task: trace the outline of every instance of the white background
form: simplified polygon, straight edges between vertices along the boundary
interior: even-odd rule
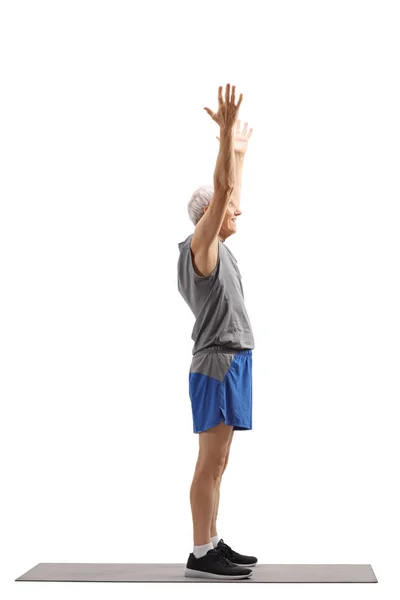
[[[400,303],[399,268],[400,51],[398,3],[386,1],[162,2],[17,2],[2,2],[0,17],[1,85],[1,164],[0,275],[2,534],[1,584],[6,598],[125,598],[173,593],[177,598],[218,596],[220,587],[181,586],[15,583],[15,579],[40,562],[185,562],[194,547],[189,492],[198,452],[198,436],[193,431],[188,385],[194,317],[177,290],[178,244],[194,230],[187,213],[188,199],[199,184],[212,184],[218,149],[218,127],[202,107],[217,110],[217,86],[231,83],[244,96],[239,117],[254,129],[245,160],[238,232],[226,241],[238,261],[255,340],[253,355],[253,431],[234,433],[228,466],[222,480],[217,534],[236,550],[257,556],[260,563],[370,563],[379,581],[378,585],[252,585],[250,593],[259,598],[394,598],[399,591],[398,434]],[[232,598],[244,593],[240,586],[229,587]]]

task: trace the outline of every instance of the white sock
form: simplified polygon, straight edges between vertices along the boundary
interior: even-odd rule
[[[220,539],[217,533],[217,535],[211,538],[211,542],[212,542],[214,548],[216,548],[217,545]]]
[[[213,545],[211,542],[204,545],[194,546],[193,553],[196,558],[201,558],[201,557],[206,555],[209,550],[213,549]]]

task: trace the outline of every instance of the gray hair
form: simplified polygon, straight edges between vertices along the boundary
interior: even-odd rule
[[[199,221],[204,214],[204,207],[211,204],[210,203],[214,193],[214,188],[208,185],[204,185],[195,190],[188,204],[188,211],[190,219],[195,226],[196,226]]]

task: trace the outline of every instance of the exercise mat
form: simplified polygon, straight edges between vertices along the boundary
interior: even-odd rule
[[[259,564],[251,568],[253,573],[249,578],[238,580],[199,578],[193,578],[185,577],[185,563],[73,563],[65,562],[63,563],[39,563],[14,581],[48,581],[71,582],[135,582],[232,583],[377,583],[377,579],[371,566],[367,564]]]

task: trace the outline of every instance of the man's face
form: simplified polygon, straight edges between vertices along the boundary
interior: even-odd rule
[[[220,232],[220,236],[224,239],[235,233],[236,233],[236,229],[237,225],[236,220],[241,213],[240,209],[237,208],[233,199],[231,199],[229,203],[226,211],[224,220],[222,224]]]
[[[242,211],[236,205],[235,201],[232,197],[227,207],[223,222],[218,236],[224,240],[235,233],[236,233],[237,224],[236,223],[236,218],[242,214]],[[209,207],[207,205],[204,210],[206,211]]]

